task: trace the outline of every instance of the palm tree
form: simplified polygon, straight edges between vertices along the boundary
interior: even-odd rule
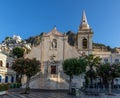
[[[81,58],[77,59],[79,58],[72,58],[70,59],[66,59],[63,63],[63,69],[64,73],[68,75],[70,79],[69,82],[69,92],[71,95],[71,86],[72,80],[74,75],[79,75],[84,72],[85,72],[86,67],[86,63],[85,59]]]
[[[97,75],[96,74],[96,67],[100,64],[101,58],[99,57],[94,57],[94,55],[89,55],[84,58],[87,60],[87,67],[86,71],[87,69],[86,73],[86,77],[89,77],[90,79],[90,83],[92,86],[93,82],[93,79],[95,79]]]

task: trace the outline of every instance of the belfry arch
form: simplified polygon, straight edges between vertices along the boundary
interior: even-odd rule
[[[86,38],[85,37],[82,41],[82,43],[83,49],[87,49],[88,47],[88,42]]]

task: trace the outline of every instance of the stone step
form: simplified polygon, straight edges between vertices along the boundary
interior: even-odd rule
[[[7,94],[5,98],[20,98],[18,97],[17,97],[12,94]]]
[[[27,98],[39,98],[41,97],[34,94],[29,94],[27,95],[23,95]]]
[[[27,98],[24,96],[20,95],[16,93],[9,93],[7,94],[8,98]]]
[[[12,98],[14,97],[10,97],[6,94],[1,96],[0,97],[1,98]]]

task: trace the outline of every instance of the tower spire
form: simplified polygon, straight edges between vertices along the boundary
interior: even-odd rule
[[[81,30],[86,29],[90,29],[89,25],[87,21],[86,15],[84,9],[82,13],[82,18],[80,26],[80,29],[83,29]]]
[[[87,23],[88,24],[85,12],[83,9],[82,16],[82,23]]]

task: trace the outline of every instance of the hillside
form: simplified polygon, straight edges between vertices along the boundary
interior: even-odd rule
[[[41,33],[41,34],[36,36],[32,36],[27,39],[25,39],[26,43],[30,43],[32,47],[33,46],[36,46],[40,44],[43,33]]]
[[[24,41],[28,42],[26,43],[31,43],[32,47],[34,45],[35,46],[39,45],[41,41],[41,38],[43,34],[42,32],[40,35],[30,37]],[[93,49],[101,49],[103,51],[109,51],[116,52],[114,51],[113,50],[110,46],[103,45],[105,44],[97,43],[93,42]],[[76,42],[76,34],[74,32],[70,31],[69,30],[66,34],[68,37],[68,42],[71,46],[75,46]]]
[[[41,34],[34,36],[29,37],[28,39],[22,40],[23,44],[24,42],[27,43],[31,45],[31,47],[34,46],[38,46],[40,44],[42,37],[42,35],[45,33],[42,32]],[[110,46],[103,45],[105,44],[97,43],[93,42],[93,50],[99,51],[97,50],[102,51],[107,51],[116,52],[116,49],[115,48],[111,48]],[[75,46],[76,44],[76,33],[72,32],[73,31],[69,31],[65,34],[68,36],[68,42],[71,46]],[[14,40],[11,40],[11,37],[6,37],[4,41],[2,42],[4,43],[8,44],[7,45],[12,43],[13,45],[15,43]]]

